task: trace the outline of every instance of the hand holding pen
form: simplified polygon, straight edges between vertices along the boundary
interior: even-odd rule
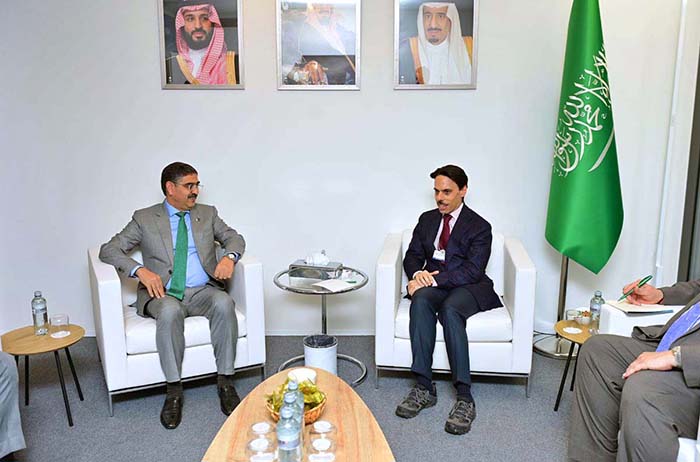
[[[650,275],[640,280],[640,279],[630,283],[623,287],[623,294],[618,301],[626,300],[628,302],[635,305],[650,304],[659,304],[663,299],[663,294],[660,290],[649,284],[646,283],[651,280],[652,276]]]

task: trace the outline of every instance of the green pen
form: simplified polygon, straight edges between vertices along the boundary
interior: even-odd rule
[[[652,275],[649,275],[645,277],[637,284],[637,286],[629,290],[621,296],[618,300],[618,302],[624,300],[630,295],[634,292],[635,288],[638,288],[643,286],[647,283],[652,279]]]

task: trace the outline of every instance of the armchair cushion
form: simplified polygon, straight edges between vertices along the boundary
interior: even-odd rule
[[[138,315],[135,307],[128,305],[124,307],[124,317],[126,340],[126,349],[128,354],[157,353],[156,340],[156,323],[155,319],[142,317]],[[211,342],[209,324],[208,320],[203,316],[193,316],[185,318],[185,348],[202,345],[209,345]],[[246,336],[246,320],[244,315],[236,308],[236,315],[238,323],[238,338],[242,338]]]
[[[511,342],[513,334],[512,320],[508,310],[505,306],[478,313],[469,318],[467,325],[467,334],[470,343],[477,342]],[[406,299],[402,299],[399,305],[395,321],[395,337],[410,340],[409,329],[410,311],[410,300]],[[443,329],[438,325],[436,332],[436,340],[439,342],[444,342],[444,338]]]

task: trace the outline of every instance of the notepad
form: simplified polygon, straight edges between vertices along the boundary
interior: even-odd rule
[[[653,314],[670,313],[674,311],[674,306],[654,304],[644,305],[635,305],[625,301],[606,301],[606,304],[628,314]]]
[[[335,279],[330,279],[312,284],[314,286],[321,287],[332,292],[338,292],[349,289],[355,285],[355,284],[350,283],[343,280]]]

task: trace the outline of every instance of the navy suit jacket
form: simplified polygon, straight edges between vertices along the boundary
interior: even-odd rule
[[[404,269],[410,281],[418,270],[440,271],[434,278],[439,288],[450,290],[459,287],[464,287],[474,296],[481,311],[503,306],[493,288],[493,281],[484,273],[490,256],[492,241],[491,225],[483,218],[468,207],[464,205],[450,235],[444,262],[432,259],[435,249],[434,242],[443,216],[437,208],[421,214],[404,260]]]

